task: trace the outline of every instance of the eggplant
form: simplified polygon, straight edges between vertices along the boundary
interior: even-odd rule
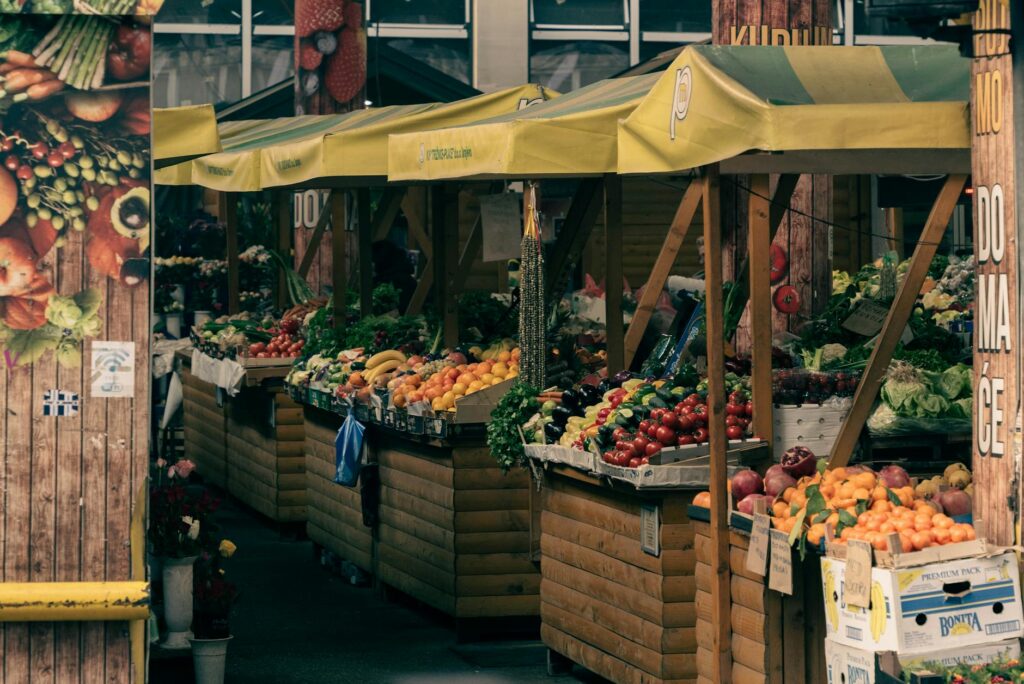
[[[567,423],[568,419],[572,416],[572,412],[567,408],[563,406],[557,406],[551,411],[552,422],[557,425],[564,428]]]
[[[552,422],[545,425],[544,428],[544,433],[546,438],[549,443],[554,443],[558,442],[564,433],[564,427],[556,424]]]
[[[562,402],[562,406],[572,411],[574,411],[580,407],[580,394],[575,390],[569,389],[563,392],[561,400]]]
[[[581,385],[579,392],[581,399],[581,403],[586,406],[590,406],[596,404],[601,401],[603,397],[603,393],[599,390],[597,386],[591,385]],[[563,402],[564,400],[564,393],[563,395]]]
[[[598,384],[598,389],[601,391],[602,395],[610,390],[613,386],[608,378],[603,378]]]
[[[617,388],[622,386],[622,384],[628,381],[633,377],[630,371],[626,370],[622,370],[615,374],[610,380],[611,386]]]

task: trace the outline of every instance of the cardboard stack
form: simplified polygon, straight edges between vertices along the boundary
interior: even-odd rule
[[[1012,550],[994,548],[979,541],[932,548],[912,553],[867,555],[868,563],[858,562],[846,547],[830,544],[821,562],[827,632],[826,657],[829,684],[885,684],[902,681],[902,670],[927,669],[929,665],[979,664],[1020,657],[1020,637],[1024,635],[1024,614],[1021,603],[1020,574],[1016,555]]]

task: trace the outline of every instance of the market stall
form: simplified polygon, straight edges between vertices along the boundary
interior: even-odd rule
[[[159,169],[181,163],[193,158],[221,151],[215,111],[213,105],[196,105],[170,108],[155,108],[152,113],[153,141],[153,159],[155,168]]]
[[[749,249],[754,346],[753,392],[756,406],[759,386],[771,404],[771,357],[758,357],[758,312],[778,308],[779,292],[771,293],[769,256],[775,220],[770,211],[769,173],[949,173],[925,222],[914,255],[892,285],[891,305],[882,309],[882,320],[848,412],[828,450],[835,467],[848,463],[913,309],[966,179],[968,168],[967,68],[953,48],[828,48],[827,56],[816,48],[725,48],[700,46],[686,49],[641,106],[619,126],[619,168],[622,173],[672,174],[699,168],[704,188],[705,249],[714,254],[721,239],[718,199],[720,173],[751,173]],[[871,534],[857,526],[894,512],[915,513],[918,493],[905,482],[883,482],[886,475],[852,469],[815,474],[813,453],[797,448],[785,453],[782,468],[811,465],[811,472],[784,473],[784,492],[765,486],[755,474],[732,482],[733,497],[767,497],[774,528],[784,533],[782,550],[773,553],[771,571],[746,572],[743,535],[729,531],[731,502],[726,491],[723,387],[712,371],[722,365],[723,319],[714,313],[723,311],[721,272],[713,260],[707,263],[708,346],[711,484],[707,502],[710,523],[699,542],[698,585],[699,681],[825,681],[824,632],[816,618],[792,619],[812,609],[818,561],[810,549],[821,544],[825,526],[848,527],[842,538]],[[877,504],[862,522],[861,510],[846,512],[844,495],[858,496],[870,478],[868,502]],[[785,598],[775,592],[776,562],[789,569]],[[795,559],[788,542],[807,544],[810,567]],[[974,533],[945,518],[940,523],[963,538]],[[889,539],[881,538],[874,548],[886,549]],[[876,488],[886,499],[872,498]]]

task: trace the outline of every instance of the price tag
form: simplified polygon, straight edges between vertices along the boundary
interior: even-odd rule
[[[870,337],[876,335],[882,328],[889,311],[888,307],[869,300],[862,300],[854,312],[842,323],[842,327],[860,335]]]
[[[748,552],[746,559],[746,570],[763,577],[766,573],[768,566],[769,548],[770,516],[763,514],[754,515]]]
[[[845,603],[849,605],[864,608],[868,608],[870,600],[871,572],[872,562],[872,547],[868,542],[857,540],[850,540],[847,544],[847,552],[846,567],[843,582],[843,595]]]
[[[648,554],[656,557],[660,555],[660,519],[658,506],[653,504],[641,504],[641,547],[644,552]]]
[[[408,420],[406,412],[397,412],[395,419],[395,428],[400,431],[408,431]]]
[[[789,544],[789,534],[773,528],[770,532],[770,556],[769,589],[788,595],[792,595],[793,587],[792,551]]]
[[[410,434],[419,435],[423,435],[425,431],[424,418],[419,415],[408,415],[408,430]]]
[[[392,410],[385,410],[383,417],[383,423],[386,427],[390,428],[394,428],[396,423],[396,413]]]

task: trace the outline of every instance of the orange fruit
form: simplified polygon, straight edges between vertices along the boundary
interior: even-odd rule
[[[885,535],[880,533],[876,533],[870,540],[873,547],[877,550],[881,550],[883,551],[888,550],[888,543]]]
[[[827,474],[831,475],[834,480],[841,481],[846,478],[846,471],[845,467],[838,467],[827,471]]]
[[[892,533],[896,531],[894,524],[890,521],[886,521],[881,524],[879,528],[879,531],[884,534],[888,534]]]
[[[830,525],[834,530],[838,526],[839,520],[839,513],[832,513],[826,520],[826,524]]]
[[[951,532],[948,528],[936,527],[931,530],[932,535],[936,544],[942,545],[950,543],[951,539]]]
[[[872,500],[877,501],[888,501],[888,493],[885,487],[879,485],[872,490],[871,495]]]
[[[825,527],[823,523],[815,523],[809,528],[807,534],[807,542],[816,546],[820,543],[824,536],[825,531]]]
[[[951,528],[955,524],[955,520],[944,514],[938,513],[932,518],[933,527],[947,529]]]
[[[852,480],[858,488],[864,488],[870,490],[874,488],[876,484],[876,475],[872,472],[863,472],[855,474]]]
[[[920,550],[926,548],[930,545],[930,538],[928,535],[921,532],[915,532],[911,537],[914,550]]]
[[[891,508],[891,503],[886,500],[877,500],[872,503],[871,510],[873,511],[883,513],[889,513]]]
[[[899,537],[900,539],[901,551],[906,552],[913,551],[914,549],[913,539],[911,534],[900,532]]]
[[[793,487],[788,487],[783,493],[783,500],[787,503],[792,503],[792,500],[797,490]]]
[[[772,512],[775,517],[783,518],[789,515],[790,505],[783,501],[777,501],[772,504]]]
[[[711,497],[710,492],[706,491],[702,491],[695,496],[693,500],[693,505],[697,506],[706,507],[704,508],[710,507],[711,501]]]
[[[968,524],[964,524],[964,528],[966,536],[966,541],[976,540],[976,534],[973,526]]]
[[[827,500],[833,497],[836,489],[834,485],[826,482],[819,487],[819,491],[823,497]]]
[[[871,494],[870,490],[864,487],[859,487],[854,490],[853,494],[853,498],[859,500],[867,500],[871,498]]]
[[[797,491],[792,497],[790,503],[795,504],[801,509],[806,507],[807,499],[806,494],[802,491]]]
[[[950,537],[950,543],[957,543],[962,542],[966,540],[966,532],[959,526],[954,526],[948,530]]]
[[[918,532],[930,530],[932,526],[932,520],[930,516],[924,515],[919,515],[914,518],[914,527]]]

